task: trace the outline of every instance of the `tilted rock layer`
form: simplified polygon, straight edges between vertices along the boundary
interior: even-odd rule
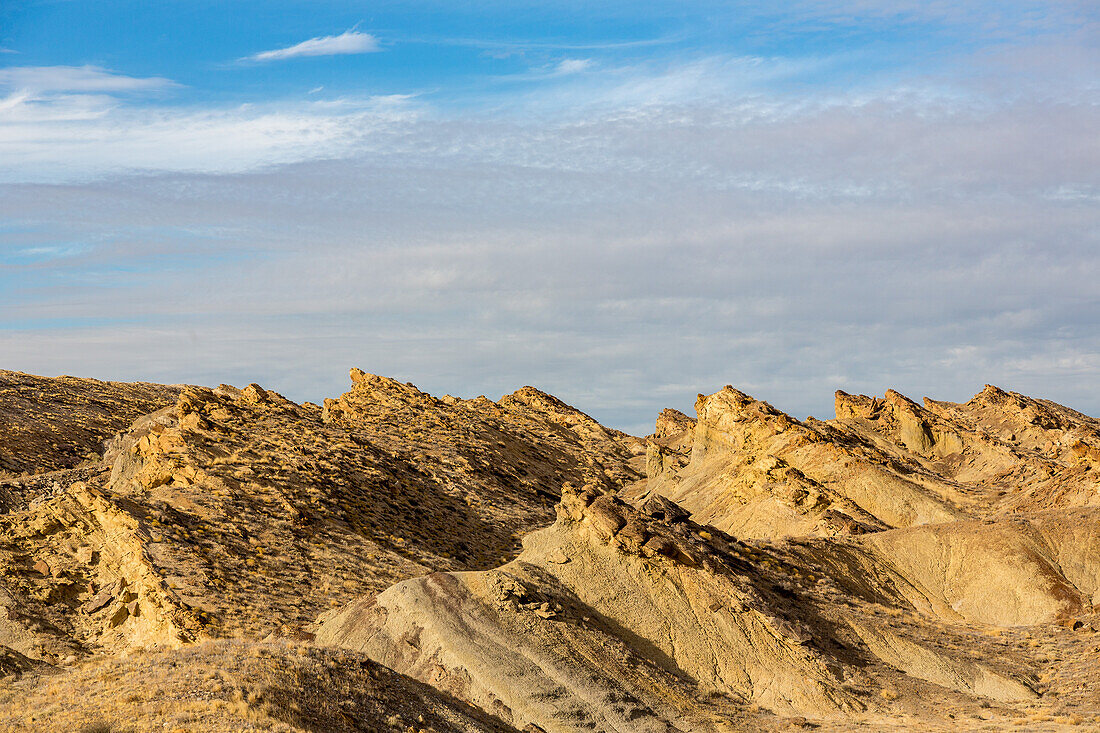
[[[791,729],[964,730],[1016,726],[1039,731],[1100,726],[1100,618],[1100,421],[1059,405],[988,387],[967,403],[914,402],[895,392],[872,398],[838,392],[834,420],[799,420],[731,387],[698,399],[695,417],[665,409],[647,439],[624,435],[531,386],[495,400],[430,396],[411,385],[354,369],[350,391],[320,405],[295,403],[264,388],[160,386],[0,373],[0,724],[12,730],[165,729],[592,731],[746,731]]]
[[[989,387],[964,405],[925,399],[925,408],[890,390],[883,399],[837,393],[835,420],[798,420],[729,386],[714,395],[698,397],[698,421],[671,447],[660,426],[649,440],[649,456],[678,456],[648,461],[649,490],[663,494],[690,510],[696,518],[742,536],[825,535],[853,534],[963,519],[1005,516],[1019,510],[1100,505],[1100,461],[1094,446],[1100,442],[1100,421],[1054,404]]]

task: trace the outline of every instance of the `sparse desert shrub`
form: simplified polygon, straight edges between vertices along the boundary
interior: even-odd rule
[[[97,720],[93,721],[90,721],[81,726],[80,733],[112,733],[113,728],[112,724],[104,720]]]

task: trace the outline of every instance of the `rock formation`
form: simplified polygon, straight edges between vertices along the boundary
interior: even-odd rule
[[[430,396],[414,386],[354,369],[350,391],[321,405],[295,403],[257,385],[214,388],[111,383],[0,374],[0,729],[17,730],[196,730],[673,731],[846,730],[859,724],[876,730],[1058,729],[1100,726],[1100,615],[1100,421],[1059,405],[988,387],[965,404],[837,394],[835,419],[801,421],[731,387],[698,399],[695,418],[665,409],[647,439],[625,435],[531,386],[496,400]]]
[[[648,441],[648,491],[660,493],[690,510],[694,517],[741,536],[842,535],[965,519],[1003,516],[1019,510],[1097,505],[1100,470],[1094,446],[1100,439],[1100,421],[1057,405],[988,387],[964,405],[926,400],[924,408],[889,389],[883,399],[836,393],[836,419],[800,421],[728,386],[720,392],[697,400],[698,417],[689,440],[684,436],[670,449],[662,423]],[[678,455],[671,463],[658,455]]]

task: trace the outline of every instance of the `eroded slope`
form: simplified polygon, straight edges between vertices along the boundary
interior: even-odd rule
[[[1045,690],[1047,657],[1030,648],[1026,640],[988,633],[984,618],[952,610],[942,588],[935,604],[931,582],[919,586],[894,565],[897,548],[868,544],[878,534],[847,540],[739,541],[713,528],[695,524],[667,500],[651,499],[639,510],[591,488],[564,496],[555,526],[529,535],[520,558],[496,570],[479,573],[439,573],[399,583],[375,598],[360,599],[323,620],[317,642],[365,652],[377,661],[469,701],[518,727],[534,724],[548,731],[685,731],[764,730],[800,716],[819,721],[872,720],[899,724],[921,718],[943,730],[955,729],[954,717],[990,710],[1003,720],[1025,713]],[[1080,633],[1058,626],[1081,649],[1089,643]],[[1018,622],[1042,623],[1049,608]]]

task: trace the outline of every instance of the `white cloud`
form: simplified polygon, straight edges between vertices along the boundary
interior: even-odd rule
[[[289,47],[262,52],[246,57],[241,60],[264,62],[304,57],[369,53],[381,50],[377,40],[373,35],[352,30],[348,30],[339,35],[316,37]]]
[[[820,73],[835,62],[829,58],[790,59],[716,54],[697,58],[652,61],[621,65],[599,64],[598,73],[584,73],[598,68],[592,59],[570,58],[536,72],[500,77],[500,81],[548,81],[552,84],[533,88],[516,108],[528,113],[598,114],[600,110],[616,110],[620,113],[634,113],[657,105],[688,104],[703,101],[714,106],[720,99],[726,104],[739,104],[748,98],[779,99],[770,87],[807,74]],[[815,103],[822,99],[822,93],[818,92],[805,97]]]
[[[12,94],[5,98],[0,98],[0,112],[4,112],[9,113],[22,107],[30,98],[30,94],[26,92],[20,92]]]
[[[120,107],[119,101],[113,96],[101,94],[67,94],[39,96],[20,90],[0,100],[0,109],[5,113],[0,120],[0,144],[11,147],[9,163],[15,165],[25,152],[49,155],[47,150],[41,149],[52,137],[48,130],[57,129],[57,123],[69,123],[76,139],[88,140],[87,133],[92,133],[96,124],[110,125],[109,114]]]
[[[96,66],[87,65],[83,66],[62,66],[14,67],[0,68],[0,87],[41,93],[52,92],[107,92],[111,93],[155,91],[179,85],[169,79],[158,77],[134,77],[121,74]]]
[[[6,165],[0,170],[0,181],[76,181],[132,171],[182,171],[231,173],[280,164],[348,155],[368,139],[400,133],[398,122],[414,119],[418,113],[407,95],[388,95],[363,99],[340,99],[280,105],[245,105],[221,109],[206,109],[127,106],[110,96],[72,94],[41,98],[16,93],[0,99],[0,156]]]
[[[560,61],[555,68],[554,73],[560,75],[567,75],[582,72],[591,68],[593,65],[592,59],[568,58]]]

